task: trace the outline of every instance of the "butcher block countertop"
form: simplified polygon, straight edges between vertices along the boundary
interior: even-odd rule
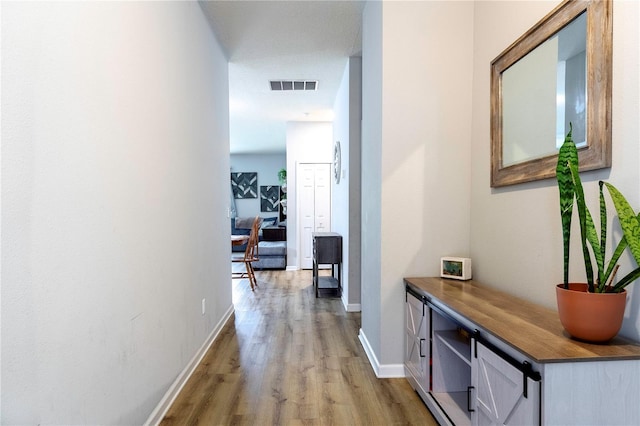
[[[598,361],[634,359],[640,359],[640,344],[616,337],[607,344],[598,345],[586,343],[572,339],[563,329],[556,311],[524,300],[483,285],[475,281],[460,281],[440,278],[422,277],[420,278],[405,278],[405,283],[418,293],[424,295],[436,305],[445,305],[454,312],[469,320],[485,331],[539,363]]]

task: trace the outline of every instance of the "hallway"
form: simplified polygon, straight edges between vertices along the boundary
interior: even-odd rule
[[[405,379],[377,379],[357,338],[360,325],[360,313],[346,313],[339,299],[314,298],[310,271],[257,271],[259,287],[252,293],[246,280],[233,280],[235,315],[226,325],[163,420],[162,425],[187,424],[213,425],[234,424],[258,425],[323,424],[346,425],[436,425],[429,412]]]

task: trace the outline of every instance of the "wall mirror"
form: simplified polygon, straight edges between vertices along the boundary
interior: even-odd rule
[[[612,0],[566,0],[511,45],[491,63],[491,187],[497,187],[554,177],[557,158],[557,151],[569,129],[569,122],[573,127],[573,138],[579,148],[580,170],[590,170],[611,167],[612,24]]]

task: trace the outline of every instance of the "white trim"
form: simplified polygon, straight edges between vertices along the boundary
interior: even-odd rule
[[[343,297],[342,301],[346,312],[361,312],[361,304],[357,303],[358,304],[349,304]]]
[[[381,365],[378,360],[363,330],[360,328],[358,337],[362,344],[366,354],[377,378],[405,378],[404,364],[391,364]]]
[[[300,268],[299,267],[295,265],[291,266],[288,265],[286,268],[286,271],[298,271]]]
[[[376,376],[378,375],[379,364],[364,332],[361,327],[358,337],[363,347]]]
[[[158,426],[186,383],[202,360],[206,353],[234,312],[234,306],[232,304],[197,352],[172,384],[144,424],[146,426],[153,425]]]
[[[381,366],[379,371],[378,378],[405,378],[404,364],[387,364]]]

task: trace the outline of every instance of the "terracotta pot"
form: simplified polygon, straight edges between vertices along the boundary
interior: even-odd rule
[[[626,302],[626,290],[619,293],[587,293],[587,283],[569,283],[569,289],[564,289],[564,284],[558,284],[556,290],[558,311],[561,323],[567,332],[574,338],[594,343],[604,343],[616,336],[622,324]]]

